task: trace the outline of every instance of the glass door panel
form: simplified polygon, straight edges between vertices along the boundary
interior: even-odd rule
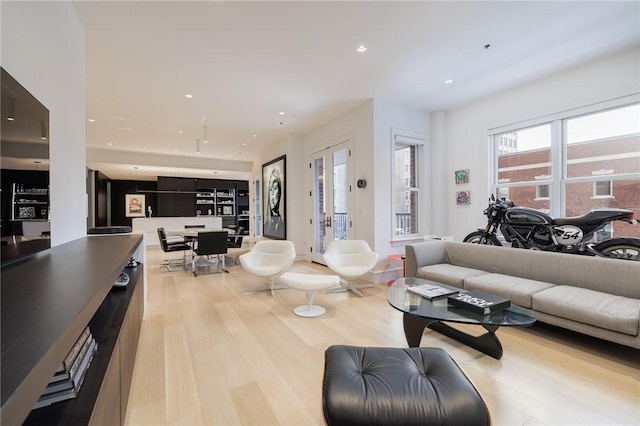
[[[314,224],[314,242],[313,246],[314,250],[321,254],[324,253],[326,246],[326,234],[327,234],[325,188],[325,156],[319,156],[313,160],[313,171],[314,177],[313,181],[314,205],[314,210],[312,223]]]
[[[324,264],[322,256],[330,242],[337,239],[344,240],[348,239],[352,224],[349,217],[352,195],[349,183],[350,171],[350,151],[348,141],[334,147],[312,154],[311,158],[313,206],[312,222],[313,226],[313,246],[311,252],[312,261]]]
[[[332,153],[333,167],[333,180],[332,178],[333,187],[333,240],[344,240],[348,239],[348,197],[347,164],[347,149],[344,148]]]

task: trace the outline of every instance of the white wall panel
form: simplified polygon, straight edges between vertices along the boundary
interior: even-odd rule
[[[454,236],[456,240],[462,240],[467,233],[486,224],[482,212],[489,196],[489,146],[487,140],[489,129],[513,124],[629,95],[640,92],[640,49],[636,48],[607,56],[596,61],[555,74],[447,112],[446,117],[446,134],[440,144],[445,150],[446,165],[441,172],[445,183],[444,200],[435,200],[434,209],[445,209],[444,233]],[[471,190],[471,206],[455,206],[456,186],[453,179],[455,170],[470,168],[470,184],[464,188]]]
[[[85,148],[85,68],[84,33],[71,2],[1,2],[1,42],[2,66],[50,111],[50,151],[51,241],[54,246],[86,235]]]

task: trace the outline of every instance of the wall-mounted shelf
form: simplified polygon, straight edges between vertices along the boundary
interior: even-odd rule
[[[215,179],[197,179],[166,177],[159,177],[157,185],[158,195],[157,201],[158,205],[156,217],[165,217],[217,216],[222,218],[222,226],[226,227],[238,224],[244,222],[243,228],[248,229],[249,221],[237,215],[249,210],[248,191],[248,182],[231,180]]]
[[[27,185],[15,182],[12,186],[12,200],[11,221],[49,221],[49,191],[48,186]]]

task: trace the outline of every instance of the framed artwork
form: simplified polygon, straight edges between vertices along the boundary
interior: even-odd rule
[[[465,184],[469,183],[469,169],[464,169],[460,170],[456,170],[455,173],[455,183],[458,184]]]
[[[133,194],[125,194],[125,217],[145,217],[145,195]]]
[[[263,236],[267,238],[284,240],[286,237],[286,176],[286,156],[282,156],[262,165],[262,175],[263,225]]]
[[[469,205],[470,203],[470,191],[457,191],[456,194],[456,205]]]

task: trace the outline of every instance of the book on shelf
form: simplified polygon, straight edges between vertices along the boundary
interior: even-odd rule
[[[73,363],[67,370],[60,372],[55,373],[53,377],[50,379],[49,384],[57,382],[71,379],[74,375],[79,366],[82,361],[83,356],[87,351],[90,345],[92,340],[94,340],[90,332],[87,337],[74,359]]]
[[[479,291],[471,291],[448,296],[448,301],[450,305],[483,315],[485,315],[505,309],[511,306],[510,300],[508,299]]]
[[[56,371],[56,373],[68,372],[70,369],[88,338],[90,333],[89,327],[87,326],[79,337],[76,342],[63,361],[59,366]]]
[[[97,343],[92,336],[87,350],[82,353],[82,357],[78,367],[71,378],[67,380],[49,385],[43,392],[41,396],[34,405],[33,409],[41,408],[52,404],[70,399],[76,398],[79,392],[92,360],[97,350]]]
[[[62,391],[68,390],[73,388],[73,383],[71,379],[67,379],[69,380],[64,380],[52,383],[49,384],[42,393],[41,397]]]
[[[407,291],[414,293],[426,298],[431,299],[448,295],[457,293],[460,290],[451,289],[434,284],[422,284],[424,285],[415,286],[407,288]]]

